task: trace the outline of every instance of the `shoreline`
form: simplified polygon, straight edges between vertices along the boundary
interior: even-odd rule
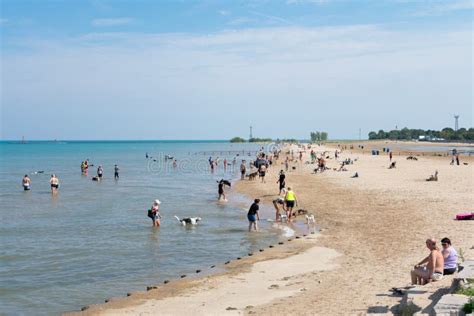
[[[287,173],[287,184],[295,185],[295,191],[302,206],[315,212],[317,222],[322,228],[322,233],[315,238],[311,235],[275,247],[255,256],[250,256],[230,263],[226,272],[192,281],[178,281],[178,290],[171,288],[169,284],[148,295],[134,294],[128,298],[120,298],[111,303],[88,309],[84,314],[90,315],[117,314],[163,311],[178,311],[182,303],[191,304],[198,314],[224,312],[268,314],[279,313],[304,314],[308,305],[322,314],[352,313],[366,313],[371,306],[385,312],[395,312],[402,298],[391,295],[388,290],[393,286],[402,286],[408,283],[408,273],[412,263],[424,255],[423,242],[427,236],[451,236],[457,248],[463,248],[466,256],[473,256],[471,230],[474,226],[472,222],[446,222],[446,227],[440,226],[446,219],[447,205],[464,205],[468,208],[473,205],[472,190],[472,180],[465,178],[464,170],[474,174],[472,166],[474,159],[466,157],[470,164],[464,169],[452,169],[456,179],[449,179],[447,184],[437,182],[443,187],[434,192],[418,187],[425,181],[416,179],[433,168],[440,169],[444,178],[448,168],[464,168],[464,166],[446,167],[446,157],[423,157],[417,169],[411,170],[414,162],[400,161],[400,170],[407,168],[410,172],[387,171],[387,157],[355,153],[343,153],[341,157],[352,156],[361,156],[356,165],[347,165],[352,171],[339,173],[328,171],[321,175],[310,175],[311,165],[296,164],[296,171]],[[230,290],[224,286],[228,282],[242,279],[239,286],[246,290],[245,284],[252,281],[251,277],[241,275],[251,272],[257,262],[270,262],[277,257],[288,262],[281,264],[287,268],[279,273],[292,273],[287,280],[300,285],[299,294],[294,298],[294,290],[282,296],[280,286],[272,288],[259,288],[258,296],[272,294],[258,304],[251,307],[241,305],[235,288],[232,296],[225,292]],[[255,182],[241,181],[236,186],[238,192],[252,198],[261,197],[263,203],[269,202],[278,185],[272,183],[272,187]],[[323,268],[314,267],[312,271],[288,271],[288,264],[294,262],[295,255],[310,252],[304,259],[310,261],[313,266],[319,264],[320,252],[333,254],[328,261],[323,261]],[[230,310],[223,309],[222,302],[216,302],[200,293],[208,292],[209,282],[216,296],[223,295]],[[348,180],[349,176],[356,169],[361,170],[361,178]],[[464,189],[460,192],[452,191],[451,183],[457,183]],[[392,259],[385,248],[404,256]],[[407,181],[414,182],[409,186],[420,194],[403,188]],[[210,300],[203,310],[196,301],[199,297],[204,303]],[[276,177],[278,166],[273,166],[268,174]],[[449,191],[445,201],[439,199],[445,190]],[[277,271],[278,267],[268,264],[268,271]],[[336,272],[322,272],[325,265]],[[161,290],[172,296],[160,296]],[[295,301],[304,306],[295,308]],[[432,213],[432,208],[436,208],[440,212]],[[340,306],[341,301],[347,302],[346,306]],[[317,247],[318,252],[311,253]],[[329,161],[330,167],[335,162]],[[387,189],[387,179],[390,184]]]

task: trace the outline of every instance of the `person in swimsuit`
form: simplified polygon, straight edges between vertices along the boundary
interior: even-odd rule
[[[119,179],[119,170],[120,170],[116,164],[115,163],[114,170],[114,177],[116,180]]]
[[[242,162],[240,166],[241,178],[241,180],[244,180],[245,179],[246,167],[245,162],[243,159]]]
[[[222,178],[218,183],[218,201],[223,200],[223,201],[227,201],[224,189],[224,187],[226,184],[224,180]]]
[[[265,164],[261,164],[259,168],[259,175],[261,179],[262,184],[263,183],[265,183],[265,178],[267,166],[266,168]]]
[[[253,225],[255,231],[259,230],[258,229],[257,220],[260,221],[258,209],[259,211],[259,205],[260,199],[255,199],[248,212],[247,216],[249,223],[249,233],[251,230]]]
[[[99,165],[97,171],[97,175],[99,179],[100,181],[103,175],[103,170],[102,166]]]
[[[152,220],[153,222],[153,226],[159,227],[161,223],[161,215],[159,211],[159,205],[162,203],[157,199],[155,200],[154,200],[151,208],[149,212],[149,216]]]
[[[281,221],[280,208],[280,204],[284,212],[285,210],[286,212],[284,203],[285,203],[284,199],[280,197],[277,198],[272,201],[272,202],[276,211],[275,218],[276,218],[276,222],[280,222]]]
[[[433,238],[426,240],[426,247],[430,250],[430,254],[417,264],[416,264],[411,272],[411,280],[414,285],[418,284],[423,285],[432,281],[437,281],[441,280],[443,276],[444,264],[444,259],[442,254],[436,244],[436,240]]]
[[[58,192],[59,186],[59,181],[55,174],[52,174],[50,180],[51,191],[53,194]]]
[[[457,262],[458,256],[456,250],[452,247],[451,242],[449,238],[446,237],[441,240],[442,250],[441,252],[443,256],[444,260],[444,266],[443,275],[449,275],[454,274],[457,270]]]
[[[285,174],[283,170],[281,170],[279,176],[279,180],[278,178],[277,183],[279,183],[279,194],[280,196],[285,187],[285,178],[286,178]]]
[[[22,178],[22,183],[24,190],[25,191],[29,191],[30,189],[31,180],[26,173],[23,179]]]
[[[286,210],[288,221],[292,222],[291,221],[292,215],[292,211],[296,203],[296,207],[298,205],[295,193],[292,191],[290,187],[289,186],[285,195]]]

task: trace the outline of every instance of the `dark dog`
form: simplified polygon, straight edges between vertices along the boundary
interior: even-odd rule
[[[255,180],[258,174],[258,171],[251,173],[248,175],[249,179],[249,181]]]

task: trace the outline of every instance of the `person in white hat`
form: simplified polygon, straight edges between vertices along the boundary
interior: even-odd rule
[[[149,212],[149,216],[152,220],[153,222],[153,226],[160,226],[161,215],[160,214],[159,209],[159,205],[162,203],[157,199],[155,200],[154,200],[151,208]]]

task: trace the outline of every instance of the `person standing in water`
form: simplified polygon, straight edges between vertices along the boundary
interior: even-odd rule
[[[24,189],[24,191],[28,191],[30,190],[31,180],[28,176],[29,175],[25,174],[22,180],[22,184]]]
[[[103,170],[102,166],[99,165],[97,171],[97,175],[100,181],[102,178],[103,174]]]
[[[154,200],[151,208],[149,211],[149,216],[152,220],[153,222],[153,226],[159,227],[161,224],[161,215],[159,211],[159,207],[161,203],[157,198],[156,200]]]
[[[119,170],[120,170],[118,166],[115,164],[114,169],[114,178],[115,180],[119,179]]]
[[[249,233],[251,230],[253,225],[255,231],[259,230],[258,229],[257,220],[259,221],[260,220],[259,215],[259,205],[260,199],[255,199],[248,212],[247,216],[249,223]]]
[[[226,184],[224,180],[222,178],[218,183],[218,192],[219,196],[218,197],[218,201],[223,200],[223,201],[227,201],[224,189],[224,185]]]
[[[285,174],[283,170],[281,170],[279,176],[279,180],[278,178],[277,183],[279,183],[279,195],[281,195],[283,190],[284,190],[285,186],[285,178],[286,178]]]
[[[244,180],[246,171],[246,167],[245,162],[243,159],[242,162],[240,166],[241,178],[241,180]]]
[[[58,192],[59,186],[59,180],[54,173],[53,175],[52,173],[50,180],[51,191],[53,194]]]
[[[284,200],[283,198],[279,197],[275,199],[272,202],[276,211],[276,215],[275,213],[276,218],[276,222],[280,222],[281,221],[280,208],[280,204],[282,207],[283,211],[285,211]]]

